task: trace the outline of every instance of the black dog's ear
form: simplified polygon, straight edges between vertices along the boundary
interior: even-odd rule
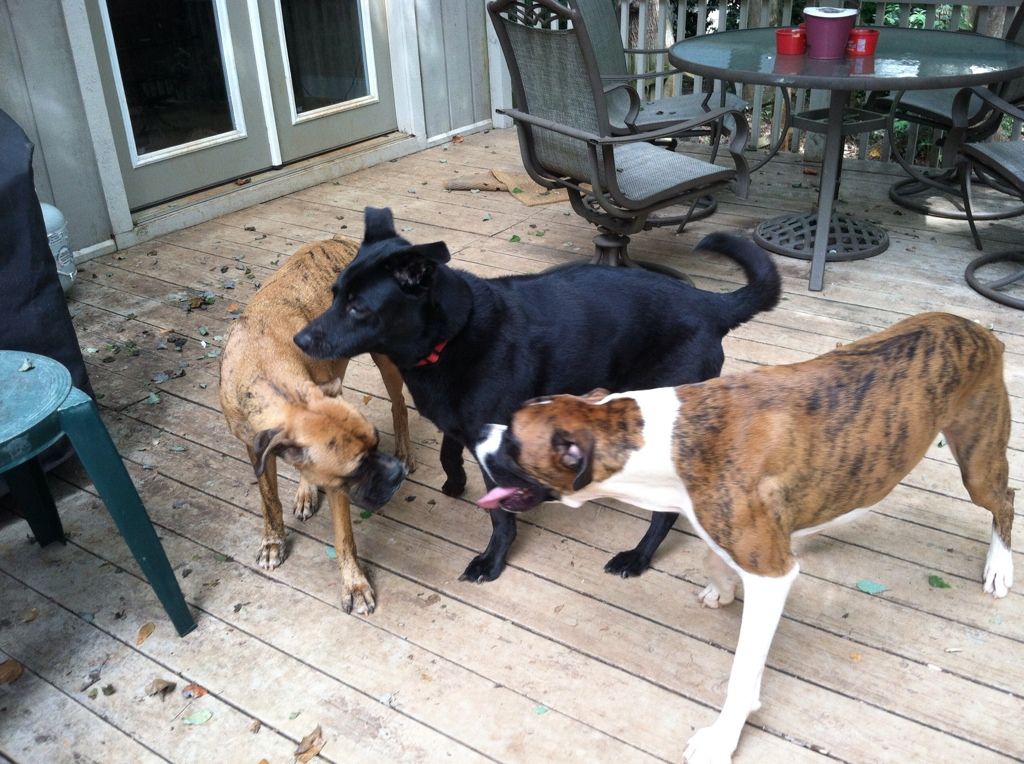
[[[411,250],[424,257],[438,264],[443,264],[449,262],[451,256],[446,244],[441,241],[412,246]]]
[[[446,246],[442,241],[428,244],[414,246],[395,251],[388,259],[388,268],[402,289],[408,291],[424,290],[430,287],[438,265],[448,262],[450,254]]]
[[[364,242],[370,243],[396,237],[392,212],[389,208],[380,208],[366,207],[364,213],[365,217],[364,232]]]
[[[593,481],[593,458],[595,443],[593,435],[589,430],[580,429],[570,433],[558,429],[552,436],[552,446],[558,455],[562,464],[566,467],[575,471],[575,476],[572,486],[574,491],[578,491]]]
[[[253,442],[253,450],[256,460],[254,470],[257,477],[261,477],[265,470],[268,457],[272,454],[279,456],[286,461],[292,464],[298,464],[306,460],[306,450],[290,439],[288,433],[282,428],[264,429],[257,433]]]

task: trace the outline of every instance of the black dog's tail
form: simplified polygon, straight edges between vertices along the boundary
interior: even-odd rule
[[[695,249],[712,251],[724,255],[737,262],[742,267],[749,284],[736,291],[719,295],[722,299],[720,319],[725,329],[732,329],[749,320],[756,314],[774,308],[781,297],[781,280],[777,269],[767,253],[748,238],[722,233],[714,233],[703,238]]]

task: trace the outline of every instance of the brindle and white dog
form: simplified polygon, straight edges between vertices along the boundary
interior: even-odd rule
[[[972,501],[993,513],[991,540],[983,575],[984,592],[1004,598],[1014,579],[1010,542],[1014,494],[1008,486],[1009,401],[1003,378],[1003,346],[990,331],[961,317],[929,312],[903,321],[887,330],[803,363],[765,368],[686,386],[608,395],[599,390],[586,397],[559,396],[526,402],[506,428],[490,425],[475,453],[498,487],[478,502],[487,507],[517,492],[538,495],[538,484],[569,506],[608,496],[648,509],[684,513],[708,547],[709,584],[698,596],[704,606],[718,607],[734,600],[737,573],[745,593],[740,633],[724,706],[717,720],[691,737],[684,757],[691,762],[729,762],[749,713],[759,708],[760,684],[769,648],[798,567],[790,539],[854,519],[884,497],[921,460],[939,432],[943,433]]]

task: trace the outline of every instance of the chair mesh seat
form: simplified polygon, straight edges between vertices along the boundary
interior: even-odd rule
[[[1017,141],[990,141],[984,142],[963,144],[961,152],[979,161],[985,166],[997,170],[999,175],[1006,180],[1019,188],[1024,189],[1024,143]]]
[[[702,180],[708,184],[728,180],[736,175],[736,170],[722,167],[647,143],[620,145],[614,148],[617,184],[625,197],[632,201],[645,200],[678,186]]]

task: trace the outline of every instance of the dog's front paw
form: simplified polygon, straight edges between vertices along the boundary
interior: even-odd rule
[[[443,494],[453,497],[461,496],[465,492],[467,478],[464,472],[460,475],[452,475],[447,478],[441,489]]]
[[[504,560],[495,558],[485,554],[480,554],[473,559],[466,568],[460,578],[462,580],[478,583],[496,580],[499,577],[504,567]]]
[[[313,516],[317,511],[319,504],[319,493],[317,487],[307,482],[303,478],[300,482],[294,499],[293,514],[303,521]]]
[[[639,553],[635,549],[617,553],[604,566],[605,572],[620,576],[624,578],[639,576],[649,568],[650,562],[649,558]]]
[[[698,595],[698,600],[701,606],[716,609],[722,606],[730,604],[735,598],[735,588],[725,591],[721,591],[713,584],[708,584]]]
[[[354,582],[342,582],[341,607],[347,613],[354,613],[360,615],[367,615],[373,612],[375,608],[375,594],[367,579],[363,578]]]
[[[992,595],[997,598],[1002,598],[1006,596],[1013,583],[1013,561],[1011,553],[995,536],[988,553],[984,570],[984,581],[983,586],[984,592]]]
[[[271,570],[279,566],[284,560],[286,556],[284,540],[279,539],[263,539],[257,558],[257,565],[261,568],[267,570]]]
[[[684,761],[690,764],[729,764],[732,759],[732,754],[735,747],[735,742],[721,735],[715,727],[711,726],[697,731],[689,740],[684,755]]]

